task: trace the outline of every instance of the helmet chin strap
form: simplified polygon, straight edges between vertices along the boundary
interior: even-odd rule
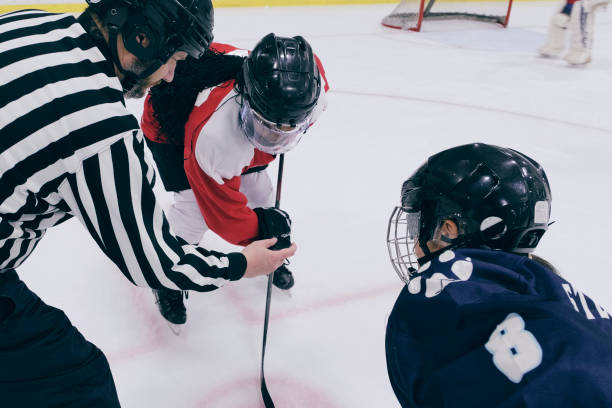
[[[435,251],[430,251],[426,244],[422,245],[419,241],[419,245],[424,254],[424,256],[417,259],[419,266],[421,266],[433,259],[443,252],[457,247],[462,245],[465,241],[460,237],[453,239],[447,237],[443,235],[440,238],[440,240],[451,244]]]
[[[450,238],[444,235],[440,235],[440,241],[442,241],[449,244],[449,245],[432,252],[429,249],[426,243],[423,245],[419,240],[419,245],[425,256],[416,259],[420,266],[433,259],[440,254],[446,251],[459,247],[466,247],[470,246],[474,247],[478,247],[483,243],[479,233],[473,233],[458,236],[457,238]]]
[[[418,261],[419,266],[421,266],[430,260],[434,257],[432,253],[430,251],[427,245],[427,242],[422,242],[420,238],[419,238],[418,242],[421,250],[424,254],[424,256],[417,258],[417,263]],[[438,251],[433,251],[436,252]]]

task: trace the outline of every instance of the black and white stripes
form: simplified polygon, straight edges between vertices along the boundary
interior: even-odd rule
[[[242,254],[221,254],[192,246],[173,236],[152,189],[154,172],[148,161],[148,153],[136,119],[125,109],[121,86],[110,64],[73,16],[30,10],[0,16],[0,271],[17,267],[32,251],[47,229],[73,216],[84,224],[99,246],[135,285],[200,290],[212,290],[243,275],[246,263]]]

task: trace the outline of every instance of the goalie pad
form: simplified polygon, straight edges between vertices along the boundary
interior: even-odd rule
[[[583,0],[574,3],[571,13],[569,27],[569,50],[564,58],[570,65],[582,65],[591,62],[591,53],[593,37],[594,13],[587,11]]]
[[[589,13],[593,12],[606,10],[610,0],[581,0],[583,3],[584,7]]]
[[[547,41],[539,50],[540,55],[545,57],[554,58],[558,57],[561,54],[565,47],[566,41],[567,29],[570,22],[570,16],[560,12],[553,15],[550,22],[548,33]]]

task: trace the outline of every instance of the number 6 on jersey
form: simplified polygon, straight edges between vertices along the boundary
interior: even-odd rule
[[[525,323],[522,317],[515,313],[510,313],[503,322],[499,324],[491,335],[485,347],[493,356],[493,361],[496,367],[514,383],[519,383],[522,379],[523,375],[537,367],[542,362],[542,350],[540,345],[537,340],[531,332],[525,330]]]

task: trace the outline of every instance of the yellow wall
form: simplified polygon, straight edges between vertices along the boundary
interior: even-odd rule
[[[352,4],[396,3],[398,0],[213,0],[213,7],[246,7],[269,6],[286,6],[309,5],[327,5]],[[16,10],[23,9],[32,8],[45,10],[53,12],[61,12],[80,13],[86,6],[85,2],[79,3],[60,2],[54,3],[35,3],[7,5],[0,5],[0,14]]]
[[[214,7],[246,7],[269,6],[287,6],[310,5],[332,5],[355,4],[395,3],[400,0],[213,0]],[[74,2],[74,0],[26,0],[21,4],[14,0],[7,0],[14,4],[0,5],[0,14],[16,10],[30,8],[41,9],[53,12],[60,12],[79,13],[85,8],[86,4],[84,0],[81,2]],[[480,1],[478,0],[440,0],[443,1]],[[508,1],[506,0],[487,0],[490,1]]]

